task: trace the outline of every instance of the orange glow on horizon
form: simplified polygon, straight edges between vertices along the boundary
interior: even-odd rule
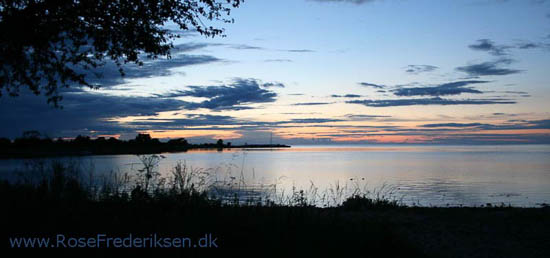
[[[150,134],[152,138],[182,138],[203,137],[209,137],[213,139],[237,139],[243,136],[235,131],[219,130],[180,130],[158,131],[151,130],[147,131],[140,132]]]

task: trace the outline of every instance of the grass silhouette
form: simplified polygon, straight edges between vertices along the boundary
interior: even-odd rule
[[[256,188],[237,183],[238,179],[217,180],[201,169],[194,169],[184,163],[175,164],[169,177],[161,177],[156,166],[162,155],[140,156],[143,166],[135,175],[109,173],[99,178],[82,173],[75,164],[54,162],[50,164],[39,163],[31,168],[16,182],[1,181],[0,186],[1,205],[7,217],[2,222],[5,251],[19,255],[36,254],[44,255],[97,257],[114,256],[173,256],[198,257],[228,255],[251,256],[265,255],[306,256],[335,254],[340,255],[352,254],[373,257],[548,257],[549,251],[546,241],[550,232],[550,212],[548,208],[518,208],[506,207],[462,208],[409,207],[402,204],[399,199],[391,198],[391,190],[370,192],[346,185],[336,184],[326,191],[321,191],[314,185],[304,190],[293,188],[289,194],[259,194]],[[145,236],[155,233],[167,237],[200,237],[207,233],[218,237],[218,248],[144,248],[116,249],[112,248],[56,249],[10,248],[7,244],[10,237],[50,237],[56,234],[64,234],[82,237],[97,235],[98,233],[120,236],[131,234]]]

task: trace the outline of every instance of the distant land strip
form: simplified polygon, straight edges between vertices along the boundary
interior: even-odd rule
[[[48,157],[71,156],[101,155],[144,154],[154,154],[180,152],[185,152],[189,150],[206,149],[214,149],[218,150],[229,149],[272,148],[289,148],[292,146],[279,144],[255,144],[233,145],[229,142],[225,143],[220,139],[215,143],[189,144],[185,138],[173,139],[163,143],[159,139],[151,138],[149,134],[138,134],[135,139],[124,141],[112,137],[108,139],[101,137],[93,139],[87,136],[79,136],[70,140],[33,137],[28,137],[18,138],[13,141],[6,138],[0,138],[0,159],[21,158],[35,158]]]

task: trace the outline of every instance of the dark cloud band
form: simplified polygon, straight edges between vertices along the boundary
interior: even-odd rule
[[[375,100],[354,100],[346,101],[346,103],[353,104],[361,104],[370,107],[384,107],[403,106],[426,105],[477,105],[500,104],[515,104],[516,102],[512,100],[504,99],[461,99],[463,100],[446,99],[438,97],[432,98],[406,99]]]

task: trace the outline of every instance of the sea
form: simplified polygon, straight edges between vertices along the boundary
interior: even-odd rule
[[[194,150],[178,153],[164,153],[159,155],[158,165],[155,169],[162,178],[171,178],[174,167],[178,162],[197,175],[207,175],[210,183],[255,191],[266,191],[280,200],[289,200],[299,194],[317,202],[321,200],[337,205],[350,195],[359,194],[395,200],[407,205],[447,207],[452,206],[499,206],[536,207],[547,206],[550,202],[550,145],[532,145],[328,145],[294,146],[290,148],[201,150]],[[135,155],[100,155],[96,156],[64,157],[37,159],[0,159],[0,178],[17,181],[29,168],[39,163],[46,164],[56,161],[75,164],[84,175],[119,175],[136,176],[143,167],[140,157]]]

